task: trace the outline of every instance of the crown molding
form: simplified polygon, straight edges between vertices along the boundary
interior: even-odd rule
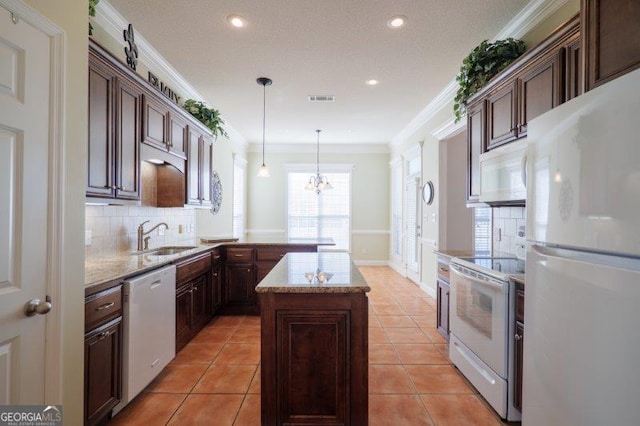
[[[450,138],[466,130],[467,123],[465,114],[456,124],[454,116],[444,123],[438,128],[431,133],[437,140],[442,140]]]
[[[139,59],[151,70],[155,73],[161,74],[171,80],[173,83],[185,97],[189,98],[202,100],[206,103],[212,104],[202,95],[169,63],[144,37],[140,32],[136,30],[135,38],[139,53]],[[128,27],[129,22],[106,0],[101,0],[96,7],[96,15],[93,19],[93,23],[101,28],[111,37],[116,40],[120,40],[122,36],[122,31]],[[225,129],[230,136],[230,140],[239,141],[242,146],[246,147],[246,139],[226,121]]]
[[[491,40],[493,41],[509,37],[513,37],[517,38],[521,37],[554,14],[557,10],[566,4],[570,0],[532,0]],[[447,106],[453,101],[458,85],[454,77],[430,103],[395,136],[391,139],[390,146],[395,147],[399,146],[422,127],[426,125],[431,118],[443,108]]]
[[[389,148],[387,144],[321,144],[321,154],[389,154]],[[315,154],[317,149],[315,144],[279,144],[267,144],[267,154],[272,153]],[[262,144],[248,144],[247,152],[257,153],[262,153]]]

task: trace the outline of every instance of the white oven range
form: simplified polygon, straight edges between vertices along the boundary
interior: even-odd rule
[[[509,280],[509,275],[524,274],[524,261],[514,258],[453,258],[451,262],[450,335],[449,357],[454,364],[476,388],[502,418],[511,421],[521,420],[521,413],[514,405],[514,386],[515,368],[514,364],[515,306],[515,287],[513,282]]]

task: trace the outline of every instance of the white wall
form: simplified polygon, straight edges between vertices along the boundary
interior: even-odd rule
[[[389,217],[390,213],[389,182],[390,177],[389,164],[389,155],[385,153],[369,153],[347,154],[325,153],[321,151],[320,162],[322,172],[322,164],[352,164],[356,167],[352,170],[352,230],[351,249],[354,262],[380,262],[386,264],[389,258]],[[284,236],[286,231],[287,176],[285,164],[315,164],[315,151],[307,153],[268,153],[268,147],[265,161],[271,174],[271,178],[257,178],[257,172],[262,161],[261,153],[249,152],[247,169],[248,191],[248,216],[247,229],[255,233],[272,232]]]

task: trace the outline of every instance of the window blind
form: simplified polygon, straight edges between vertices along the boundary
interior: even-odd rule
[[[491,219],[491,208],[487,207],[488,208],[474,208],[474,246],[476,254],[485,255],[491,255],[491,232],[492,228]]]
[[[287,225],[289,238],[333,238],[335,245],[332,249],[350,250],[351,178],[351,173],[322,173],[327,177],[334,189],[322,191],[319,195],[314,191],[306,190],[305,187],[312,173],[311,169],[308,173],[302,172],[288,172],[288,190]]]

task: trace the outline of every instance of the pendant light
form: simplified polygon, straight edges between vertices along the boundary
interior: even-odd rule
[[[317,165],[316,174],[311,176],[310,177],[305,189],[310,190],[314,190],[318,195],[324,190],[333,189],[332,185],[329,183],[328,179],[324,176],[320,175],[319,170],[319,140],[321,129],[316,129],[317,137]]]
[[[264,77],[257,78],[257,83],[263,86],[263,114],[262,137],[262,164],[259,169],[257,177],[270,177],[270,174],[264,160],[265,154],[265,135],[266,113],[266,86],[270,86],[272,84],[272,80],[268,78]]]

